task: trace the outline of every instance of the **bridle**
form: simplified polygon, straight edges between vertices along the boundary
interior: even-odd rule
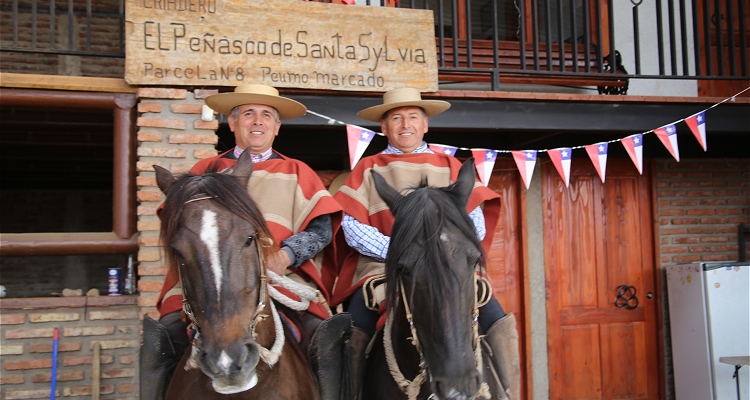
[[[257,234],[251,234],[247,239],[252,239],[259,262],[259,288],[258,301],[249,328],[254,340],[257,336],[255,330],[258,323],[266,318],[263,314],[268,296],[268,280],[266,270],[266,264],[264,255],[260,248],[273,246],[273,238],[262,237]],[[285,342],[282,323],[274,304],[270,301],[271,315],[274,319],[275,335],[275,340],[270,350],[258,344],[260,358],[270,367],[274,366],[280,357]],[[195,336],[192,341],[192,349],[191,354],[185,365],[185,370],[199,368],[198,359],[201,346],[201,328],[191,307],[183,284],[181,285],[183,300],[183,310],[190,321],[192,327],[196,332]],[[187,200],[184,204],[202,200],[212,199],[217,196],[203,196]],[[178,268],[180,279],[184,283],[182,268]],[[185,263],[181,263],[179,267],[184,267]]]
[[[393,348],[392,331],[393,313],[389,313],[384,329],[384,347],[387,365],[394,380],[409,400],[416,400],[422,386],[427,380],[432,378],[425,360],[407,298],[407,294],[404,288],[403,281],[400,276],[398,280],[401,298],[404,306],[405,316],[409,324],[411,334],[410,341],[415,347],[420,357],[419,366],[420,370],[412,381],[405,378],[398,365]],[[475,273],[474,304],[472,311],[473,349],[479,374],[483,373],[483,365],[480,343],[481,338],[478,331],[478,322],[479,308],[490,302],[491,293],[488,281]],[[476,398],[490,399],[491,395],[487,383],[483,381]],[[478,297],[479,286],[482,286],[482,297]],[[428,399],[435,398],[433,393]]]

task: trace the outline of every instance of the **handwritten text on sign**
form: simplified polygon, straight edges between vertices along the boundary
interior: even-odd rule
[[[398,87],[409,86],[428,91],[437,91],[437,68],[432,11],[343,5],[284,0],[126,0],[126,82],[135,85],[233,86],[244,82],[268,84],[273,86],[358,91],[384,91]]]

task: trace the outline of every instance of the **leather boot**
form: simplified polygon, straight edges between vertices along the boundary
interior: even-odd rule
[[[510,400],[520,400],[520,366],[518,334],[516,328],[516,320],[513,314],[507,314],[494,323],[487,331],[484,339],[491,349],[492,353],[491,358],[493,366],[507,395]]]
[[[349,400],[350,394],[349,379],[346,366],[346,351],[351,334],[352,327],[351,316],[347,313],[339,313],[323,321],[316,329],[311,339],[308,354],[309,362],[318,385],[321,400]]]
[[[140,348],[140,399],[146,399],[163,400],[175,369],[182,355],[177,353],[170,337],[168,330],[158,322],[154,320],[146,314],[143,321],[143,342]]]
[[[353,400],[361,398],[361,394],[364,378],[366,359],[366,351],[371,338],[361,329],[353,327],[349,345],[352,395],[351,398]]]

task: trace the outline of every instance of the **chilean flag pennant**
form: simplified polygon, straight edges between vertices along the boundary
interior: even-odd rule
[[[705,126],[705,111],[703,111],[685,119],[686,124],[687,124],[698,141],[704,150],[707,151],[707,146]]]
[[[643,149],[642,142],[642,134],[635,134],[620,140],[629,156],[634,163],[638,170],[640,174],[642,174],[643,162],[643,158],[642,153]]]
[[[674,124],[670,124],[660,128],[655,129],[654,132],[676,161],[680,161],[678,145],[676,131]]]
[[[565,185],[567,188],[569,185],[569,181],[572,150],[572,148],[559,148],[558,149],[548,150],[548,154],[558,172],[562,178]]]
[[[593,163],[595,168],[599,175],[602,182],[604,183],[605,181],[606,166],[607,160],[608,143],[599,143],[585,146],[585,148]]]
[[[495,150],[483,149],[472,149],[472,154],[476,161],[476,169],[479,175],[480,180],[484,186],[488,186],[489,180],[491,176],[497,156],[497,152]]]
[[[446,154],[454,157],[457,150],[457,147],[439,144],[428,144],[428,146],[433,152],[437,153]]]
[[[351,169],[353,169],[364,153],[375,134],[375,132],[349,125],[346,125]]]
[[[530,182],[532,178],[533,173],[537,157],[537,150],[525,150],[521,151],[511,151],[514,158],[527,190],[530,186]]]

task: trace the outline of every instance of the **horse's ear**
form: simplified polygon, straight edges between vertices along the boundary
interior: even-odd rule
[[[175,179],[171,172],[164,168],[157,165],[153,165],[156,174],[156,178],[157,184],[161,191],[166,195],[168,191]]]
[[[382,199],[383,199],[390,209],[392,213],[397,200],[401,198],[401,194],[389,185],[382,176],[373,169],[371,172],[376,190]]]
[[[242,152],[231,174],[239,179],[243,187],[247,187],[247,184],[251,175],[253,171],[253,167],[252,158],[250,152],[246,150]]]
[[[465,207],[468,202],[476,180],[474,171],[475,167],[474,158],[472,157],[465,161],[459,171],[458,177],[454,187],[453,191],[458,197],[461,206]]]

